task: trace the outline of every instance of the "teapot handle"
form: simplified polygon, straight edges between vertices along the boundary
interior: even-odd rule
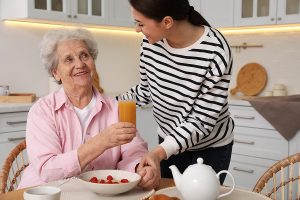
[[[232,193],[235,187],[235,182],[233,176],[229,171],[223,170],[218,173],[217,174],[218,180],[220,175],[220,174],[225,173],[227,173],[229,176],[230,174],[230,176],[232,180],[232,186],[231,190],[226,193],[222,194],[220,194],[217,198],[223,197],[228,195]]]

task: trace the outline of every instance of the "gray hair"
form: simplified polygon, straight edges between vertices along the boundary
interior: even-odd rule
[[[46,33],[43,38],[40,44],[40,55],[42,62],[44,66],[47,70],[49,74],[49,75],[53,76],[52,71],[57,67],[58,63],[58,58],[56,50],[59,43],[64,41],[71,40],[75,39],[83,42],[86,44],[89,54],[91,55],[94,60],[96,60],[98,53],[98,51],[97,44],[92,35],[89,31],[81,28],[75,29],[69,29],[63,28],[65,29],[60,29],[52,30]]]

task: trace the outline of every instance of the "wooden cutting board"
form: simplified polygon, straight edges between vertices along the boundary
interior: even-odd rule
[[[35,101],[36,99],[36,94],[32,93],[11,93],[7,96],[0,96],[0,103],[30,103]]]
[[[238,73],[237,79],[237,83],[236,87],[230,90],[231,95],[233,95],[239,92],[243,93],[245,95],[250,96],[254,96],[260,93],[264,88],[266,84],[267,80],[267,73],[264,67],[261,65],[257,63],[248,63],[242,67]]]

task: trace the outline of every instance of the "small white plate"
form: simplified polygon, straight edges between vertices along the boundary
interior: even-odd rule
[[[224,197],[219,198],[218,200],[239,200],[243,199],[244,200],[271,200],[271,199],[261,194],[246,190],[236,188],[231,194]],[[183,198],[180,193],[177,189],[176,187],[170,187],[168,188],[167,188],[156,191],[154,195],[159,194],[163,194],[167,195],[171,197],[176,197],[180,199],[184,199]],[[221,193],[227,192],[230,188],[228,188],[223,186],[222,185],[220,194]]]

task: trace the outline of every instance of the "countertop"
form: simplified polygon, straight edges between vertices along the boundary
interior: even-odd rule
[[[34,104],[34,102],[32,103],[0,103],[0,113],[18,112],[23,111],[29,111],[30,107]],[[250,103],[245,99],[233,98],[229,98],[228,102],[229,102],[230,105],[250,106]],[[146,106],[141,107],[142,109],[145,108],[151,108],[152,106],[151,104]]]

